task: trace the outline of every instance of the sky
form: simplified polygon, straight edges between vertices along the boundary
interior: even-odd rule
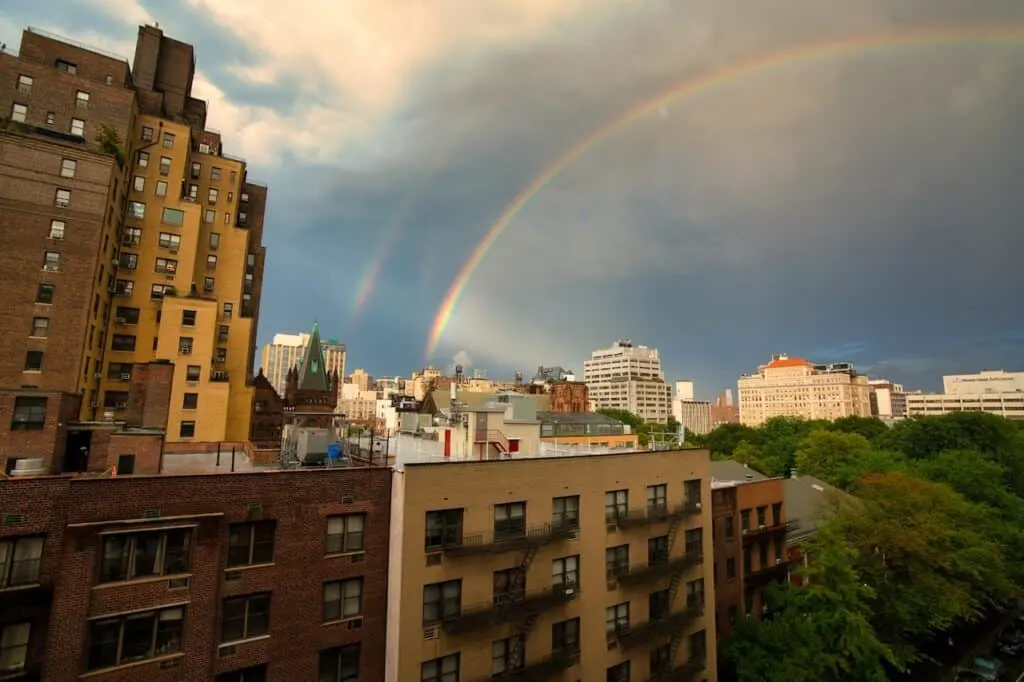
[[[938,389],[942,374],[997,368],[1024,370],[1024,117],[1024,3],[1003,0],[473,0],[3,0],[0,40],[15,50],[24,26],[43,28],[131,59],[138,23],[158,22],[168,35],[197,46],[196,95],[210,102],[209,126],[224,133],[226,151],[249,159],[249,178],[271,187],[264,240],[268,253],[259,332],[261,345],[275,333],[308,330],[317,319],[323,334],[349,344],[348,365],[379,375],[408,374],[428,363],[446,369],[457,360],[497,378],[551,364],[581,370],[584,357],[622,337],[660,349],[667,379],[692,378],[707,399],[782,351],[819,362],[850,361],[873,376],[902,381],[910,388]]]

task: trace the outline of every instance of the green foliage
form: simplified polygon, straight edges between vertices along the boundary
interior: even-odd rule
[[[652,439],[659,443],[674,445],[678,443],[678,430],[679,424],[671,417],[667,425],[650,422],[644,422],[642,417],[625,409],[615,408],[600,408],[597,412],[626,424],[631,427],[631,431],[637,434],[640,446],[645,447],[649,446]],[[687,445],[696,445],[688,442]],[[690,436],[686,435],[688,441]],[[652,433],[656,435],[652,438]]]
[[[806,587],[777,589],[772,593],[773,617],[765,621],[743,621],[723,648],[742,680],[883,680],[883,661],[901,668],[916,659],[919,646],[964,620],[971,620],[1024,595],[1024,426],[985,413],[958,413],[949,415],[906,420],[890,428],[878,420],[852,417],[826,423],[776,417],[757,429],[736,425],[721,426],[705,438],[715,458],[732,458],[768,475],[788,475],[790,468],[821,479],[852,494],[807,546],[812,562],[805,572]]]
[[[124,164],[124,152],[119,132],[112,125],[105,123],[101,123],[95,139],[103,152],[114,155],[120,164]]]

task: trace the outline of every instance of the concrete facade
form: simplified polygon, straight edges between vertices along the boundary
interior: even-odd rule
[[[648,679],[653,669],[687,671],[696,679],[716,679],[715,638],[710,505],[700,504],[710,496],[707,450],[687,450],[651,453],[408,465],[395,477],[395,509],[391,549],[392,571],[389,589],[389,644],[387,681],[427,680],[437,670],[452,675],[443,679],[475,680],[513,671],[522,679],[575,680]]]

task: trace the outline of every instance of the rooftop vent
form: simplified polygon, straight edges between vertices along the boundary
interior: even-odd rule
[[[46,475],[48,471],[45,460],[40,458],[24,458],[16,460],[14,469],[10,472],[10,476],[15,477],[22,477]]]

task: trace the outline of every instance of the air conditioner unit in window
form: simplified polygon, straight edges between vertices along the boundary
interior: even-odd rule
[[[94,374],[94,378],[97,379],[101,379],[102,377],[102,373],[100,372],[95,372]]]
[[[170,249],[170,253],[173,254],[177,254],[178,252],[178,248],[171,247]]]
[[[125,402],[121,402],[116,404],[116,409],[121,410],[123,410],[127,408],[127,403]]]
[[[129,381],[131,377],[130,373],[124,373],[120,375],[121,382],[122,381]]]
[[[121,325],[125,324],[126,322],[126,318],[122,317],[119,317],[115,318],[115,323]]]

